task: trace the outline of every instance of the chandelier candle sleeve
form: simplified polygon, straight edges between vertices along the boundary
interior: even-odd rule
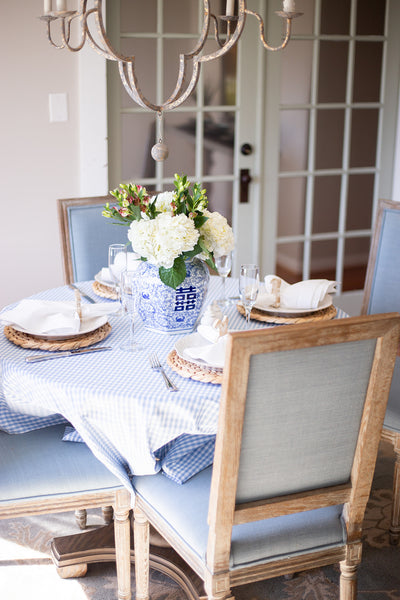
[[[295,1],[293,0],[283,0],[283,11],[286,12],[295,12],[296,8],[295,7]]]
[[[44,0],[44,13],[45,15],[50,13],[52,10],[52,0]]]
[[[56,4],[57,10],[58,11],[66,11],[66,0],[57,0]]]
[[[226,5],[226,16],[233,16],[234,14],[234,0],[227,0]]]

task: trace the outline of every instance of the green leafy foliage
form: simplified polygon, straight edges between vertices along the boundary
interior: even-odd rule
[[[182,256],[175,258],[173,267],[169,269],[162,267],[159,268],[159,275],[162,282],[171,288],[176,289],[184,280],[186,276],[186,267],[185,262]]]

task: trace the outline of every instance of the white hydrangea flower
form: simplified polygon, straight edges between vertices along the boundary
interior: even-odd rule
[[[204,214],[208,219],[202,226],[200,229],[200,233],[203,237],[205,245],[208,251],[213,253],[215,258],[227,254],[234,249],[234,237],[232,229],[224,216],[217,212],[211,212],[205,209]]]
[[[182,214],[174,216],[168,213],[162,213],[152,220],[147,220],[133,221],[130,226],[128,237],[132,244],[132,249],[142,257],[146,258],[151,264],[158,266],[162,266],[167,269],[172,267],[175,259],[184,252],[191,251],[196,244],[199,237],[199,231],[195,228],[193,220],[189,219],[186,215]]]
[[[157,195],[156,200],[155,206],[157,210],[162,213],[171,213],[173,209],[171,205],[174,199],[174,192],[170,192],[166,191],[168,192],[163,192]]]

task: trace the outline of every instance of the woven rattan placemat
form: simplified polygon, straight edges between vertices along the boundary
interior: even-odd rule
[[[167,357],[167,364],[176,372],[183,377],[192,379],[198,381],[215,384],[222,384],[223,372],[220,370],[214,370],[210,368],[205,368],[185,360],[179,356],[175,350],[172,350]]]
[[[250,318],[262,322],[280,324],[296,324],[326,320],[331,320],[336,316],[337,312],[336,306],[332,305],[327,308],[307,315],[295,317],[283,317],[270,314],[255,308],[252,309]],[[237,310],[245,317],[245,309],[241,304],[237,304]]]
[[[112,330],[110,323],[106,323],[90,333],[68,339],[60,340],[51,340],[15,330],[12,326],[4,326],[4,335],[13,343],[24,348],[45,350],[49,351],[70,350],[87,347],[96,343],[106,338]]]
[[[118,297],[116,292],[115,289],[103,284],[99,283],[98,281],[94,281],[92,284],[92,288],[95,294],[101,297],[109,299],[116,300]]]

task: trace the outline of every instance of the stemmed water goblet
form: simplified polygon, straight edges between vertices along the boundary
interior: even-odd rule
[[[117,312],[113,313],[113,315],[119,317],[125,314],[122,307],[121,300],[121,275],[127,266],[127,249],[125,244],[110,244],[108,251],[108,264],[110,275],[114,283],[118,301],[120,306]]]
[[[137,311],[137,307],[139,298],[139,279],[136,271],[126,270],[122,272],[120,281],[121,287],[121,299],[123,308],[129,319],[130,323],[129,338],[119,347],[123,350],[129,352],[135,352],[143,350],[143,346],[136,341],[134,334],[135,315]]]
[[[229,301],[226,297],[226,286],[225,282],[231,270],[232,266],[232,254],[230,251],[228,254],[213,258],[219,275],[222,283],[222,294],[221,298],[217,300],[218,304],[222,307],[226,307],[229,303]]]
[[[241,301],[245,309],[246,320],[247,328],[249,328],[251,310],[257,299],[259,288],[259,267],[254,264],[244,264],[240,266],[239,286],[239,290],[241,298]]]

